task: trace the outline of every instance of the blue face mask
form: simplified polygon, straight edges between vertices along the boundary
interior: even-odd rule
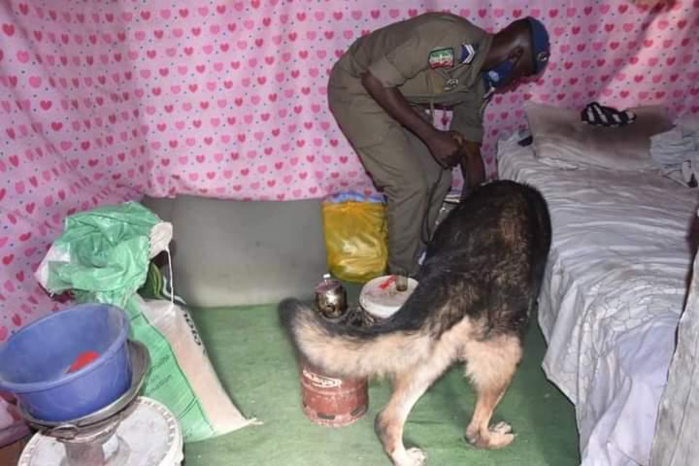
[[[507,85],[510,81],[511,75],[514,69],[514,64],[510,60],[506,60],[485,73],[484,78],[492,87],[497,88]]]

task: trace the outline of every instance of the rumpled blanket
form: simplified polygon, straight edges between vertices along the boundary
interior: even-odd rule
[[[679,118],[671,130],[652,136],[650,150],[651,156],[661,169],[664,175],[688,187],[697,187],[699,180],[699,116],[688,115]]]

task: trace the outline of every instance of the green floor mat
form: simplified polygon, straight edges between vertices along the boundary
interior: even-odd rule
[[[357,466],[390,464],[373,430],[373,419],[390,395],[388,382],[372,382],[369,389],[369,410],[363,419],[348,427],[332,428],[317,426],[306,419],[301,409],[300,382],[292,348],[279,326],[275,306],[255,306],[230,309],[193,310],[193,315],[221,380],[237,405],[246,416],[258,418],[264,425],[248,427],[222,437],[185,445],[185,466],[277,465],[284,466]],[[509,390],[496,411],[494,421],[505,420],[511,424],[517,436],[513,444],[500,451],[476,450],[464,442],[463,435],[474,405],[474,394],[464,379],[462,366],[455,366],[422,397],[410,415],[405,430],[405,446],[419,446],[428,454],[428,465],[509,466],[573,466],[579,464],[574,409],[565,397],[546,380],[540,366],[545,349],[545,343],[536,325],[532,325],[527,341],[524,359]]]

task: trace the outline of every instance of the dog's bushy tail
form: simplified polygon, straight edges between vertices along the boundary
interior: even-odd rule
[[[409,367],[427,356],[431,346],[430,338],[418,331],[409,331],[387,325],[380,325],[370,328],[362,328],[339,325],[325,320],[310,306],[296,299],[290,298],[281,302],[279,306],[280,319],[300,353],[312,364],[330,375],[349,378],[380,377],[395,373],[402,368]]]

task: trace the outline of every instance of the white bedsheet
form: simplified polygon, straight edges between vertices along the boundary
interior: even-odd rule
[[[677,347],[670,366],[667,383],[661,398],[650,461],[650,466],[683,466],[696,464],[699,457],[699,446],[696,435],[699,429],[699,358],[699,256],[696,254],[693,265],[693,277],[685,307],[678,328]]]
[[[692,259],[686,232],[696,211],[697,192],[656,174],[620,173],[598,170],[566,170],[546,165],[535,160],[531,148],[518,147],[514,137],[499,143],[498,160],[500,178],[525,182],[540,189],[548,202],[552,217],[553,241],[539,306],[539,323],[549,345],[543,363],[544,372],[576,406],[582,462],[585,466],[647,465],[654,431],[657,409],[675,344],[675,332],[687,289],[686,278]]]

